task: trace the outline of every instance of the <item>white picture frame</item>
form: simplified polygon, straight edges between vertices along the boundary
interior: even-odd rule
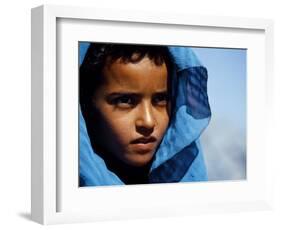
[[[31,214],[33,220],[42,224],[50,224],[92,221],[101,220],[152,217],[159,217],[197,213],[271,209],[272,205],[271,140],[273,101],[273,21],[264,19],[256,19],[165,14],[156,12],[135,12],[63,6],[45,5],[32,9],[32,163]],[[186,45],[186,40],[175,40],[175,35],[169,35],[168,31],[178,31],[182,33],[187,30],[197,31],[188,43],[194,46],[223,47],[242,47],[250,50],[247,64],[248,70],[247,126],[247,181],[235,181],[149,185],[100,187],[92,188],[81,188],[75,187],[77,179],[78,166],[77,161],[78,126],[77,109],[78,100],[77,93],[78,80],[72,80],[67,84],[62,84],[57,77],[63,70],[65,63],[60,60],[61,52],[67,52],[67,56],[74,58],[67,60],[75,66],[78,56],[77,49],[61,49],[61,39],[65,39],[63,44],[72,44],[81,38],[91,40],[92,31],[88,28],[96,24],[94,28],[106,26],[111,28],[95,39],[102,41],[110,41],[165,44]],[[67,141],[72,143],[69,155],[63,154],[57,154],[63,147],[65,139],[60,137],[60,133],[66,134],[64,121],[72,124],[67,136]],[[145,30],[149,30],[152,37],[139,36],[135,37],[116,35],[116,31],[121,28],[127,33],[135,27],[141,35]],[[168,36],[154,36],[152,30],[156,29],[158,34],[164,33]],[[71,102],[69,108],[62,102],[67,97]],[[67,118],[63,115],[66,111],[77,115]],[[255,132],[255,128],[259,124],[261,132]],[[225,31],[225,37],[221,36]],[[58,102],[59,97],[62,101]]]

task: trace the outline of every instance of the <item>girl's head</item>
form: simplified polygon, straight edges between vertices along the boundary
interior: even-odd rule
[[[170,112],[169,85],[170,60],[168,51],[166,47],[156,46],[123,45],[103,44],[91,44],[80,68],[80,100],[81,106],[88,128],[92,143],[96,151],[100,154],[110,154],[122,162],[132,166],[145,166],[151,161],[157,148],[161,141],[168,126]]]

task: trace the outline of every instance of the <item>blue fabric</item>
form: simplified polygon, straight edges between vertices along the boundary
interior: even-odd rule
[[[199,138],[202,133],[209,123],[211,115],[207,92],[207,70],[201,64],[192,50],[193,49],[182,47],[168,47],[170,52],[173,63],[173,70],[172,83],[174,104],[172,120],[155,155],[150,171],[149,178],[150,183],[186,182],[191,181],[205,181],[208,179],[202,150]],[[105,163],[92,149],[88,135],[84,119],[81,112],[79,112],[80,120],[80,186],[116,185],[124,183],[116,175],[107,168]],[[80,62],[81,64],[88,46],[87,43],[81,43]]]
[[[85,122],[81,111],[79,111],[79,117],[80,135],[79,137],[80,141],[79,145],[80,149],[80,158],[79,165],[80,173],[79,171],[80,177],[80,186],[99,185],[117,185],[123,183],[116,175],[108,170],[105,163],[103,159],[102,159],[95,153],[93,151],[87,131]]]

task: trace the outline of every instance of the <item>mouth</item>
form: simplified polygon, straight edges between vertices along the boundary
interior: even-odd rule
[[[151,136],[149,137],[144,137],[138,138],[132,141],[131,144],[146,144],[156,142],[157,140],[155,137]]]
[[[155,145],[157,141],[158,140],[154,137],[152,136],[150,137],[143,137],[133,140],[131,143],[136,151],[136,152],[144,154],[150,152],[155,149]]]

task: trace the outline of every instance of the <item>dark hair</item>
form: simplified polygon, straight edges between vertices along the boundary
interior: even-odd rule
[[[161,65],[165,63],[169,72],[171,64],[170,63],[170,58],[167,46],[145,45],[139,45],[117,44],[95,43],[91,43],[87,51],[84,59],[80,67],[79,73],[80,83],[80,88],[79,92],[80,96],[80,103],[82,110],[88,110],[91,103],[91,99],[97,87],[99,87],[103,80],[102,71],[105,65],[112,63],[119,59],[125,63],[136,63],[142,60],[146,56],[151,60],[157,65]]]

